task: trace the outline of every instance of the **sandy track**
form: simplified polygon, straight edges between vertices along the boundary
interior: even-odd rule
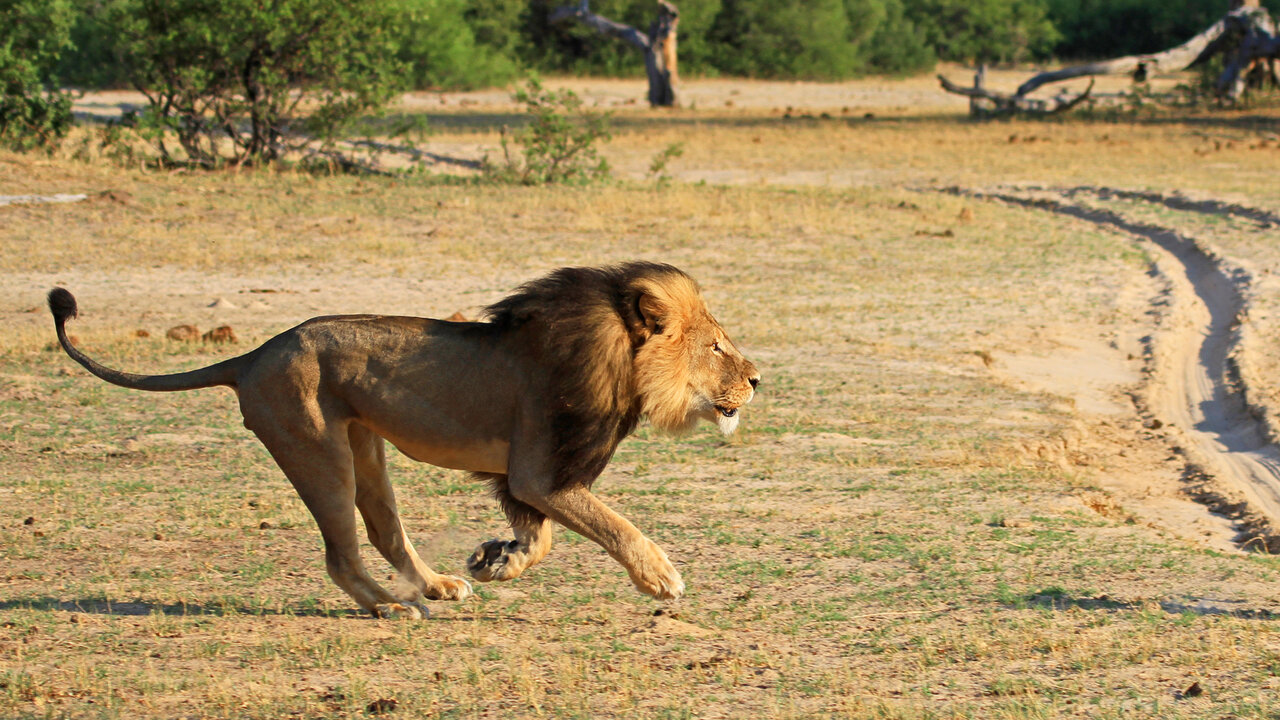
[[[1179,196],[1101,188],[1079,187],[1064,189],[1022,188],[986,192],[951,188],[948,192],[1050,211],[1121,232],[1150,247],[1156,255],[1155,269],[1166,285],[1159,331],[1151,347],[1148,378],[1137,403],[1149,426],[1163,426],[1171,443],[1188,458],[1186,477],[1193,482],[1189,490],[1215,510],[1228,511],[1240,523],[1242,542],[1264,543],[1271,552],[1280,549],[1280,450],[1271,440],[1265,426],[1256,419],[1263,414],[1251,406],[1235,360],[1241,349],[1239,328],[1247,316],[1251,277],[1248,273],[1203,244],[1172,229],[1129,220],[1114,211],[1090,206],[1079,198],[1139,200],[1181,210],[1220,215],[1238,215],[1263,223],[1276,223],[1276,214],[1215,200],[1194,200]]]

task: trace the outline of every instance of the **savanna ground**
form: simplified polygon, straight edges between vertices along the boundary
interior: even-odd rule
[[[170,173],[0,153],[0,194],[89,193],[84,203],[0,206],[0,717],[510,717],[1259,718],[1280,716],[1280,559],[1233,545],[1233,528],[1182,494],[1183,460],[1133,407],[1160,314],[1153,248],[1125,234],[1056,213],[942,192],[946,188],[1102,186],[1187,194],[1280,212],[1280,113],[1264,110],[977,123],[928,79],[824,85],[689,81],[684,110],[655,113],[626,101],[644,96],[640,82],[561,81],[617,112],[618,135],[605,149],[622,181],[599,188],[529,188],[282,173]],[[668,550],[690,588],[679,603],[640,597],[604,551],[561,529],[549,559],[512,584],[484,585],[465,603],[432,602],[426,622],[373,621],[327,579],[315,524],[222,389],[161,396],[120,390],[89,377],[55,349],[43,293],[59,284],[77,293],[83,314],[69,330],[107,363],[136,371],[175,371],[227,358],[312,315],[350,311],[469,317],[519,283],[560,265],[605,263],[638,257],[674,263],[698,277],[718,318],[764,375],[762,390],[728,441],[707,427],[680,439],[639,430],[596,485],[598,493]],[[455,573],[476,542],[507,533],[499,508],[467,476],[395,458],[391,471],[410,536],[436,569]],[[1255,397],[1274,398],[1279,316],[1269,282],[1280,261],[1274,224],[1102,197],[1095,204],[1192,235],[1254,270]],[[402,110],[432,116],[427,150],[452,159],[477,159],[517,110],[501,93],[412,97]],[[234,326],[237,346],[165,341],[165,329],[183,323]],[[685,144],[663,183],[644,177],[650,160],[673,141]]]

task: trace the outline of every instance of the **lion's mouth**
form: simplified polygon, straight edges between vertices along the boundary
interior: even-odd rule
[[[718,405],[714,407],[721,415],[727,418],[732,418],[736,416],[738,412],[738,408],[730,408]]]

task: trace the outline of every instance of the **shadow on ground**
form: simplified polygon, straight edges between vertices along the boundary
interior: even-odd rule
[[[1029,607],[1062,610],[1077,608],[1085,610],[1123,611],[1147,609],[1157,605],[1165,612],[1172,614],[1192,614],[1204,616],[1220,615],[1243,619],[1271,620],[1280,617],[1280,611],[1274,608],[1253,608],[1244,606],[1244,601],[1212,598],[1148,600],[1118,600],[1105,595],[1093,597],[1079,597],[1057,593],[1035,593],[1015,601],[1002,604],[1009,609],[1020,609]]]

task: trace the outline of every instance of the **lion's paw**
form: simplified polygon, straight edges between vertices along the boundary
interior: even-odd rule
[[[376,605],[373,610],[373,615],[378,618],[413,620],[426,619],[429,615],[428,608],[416,602],[397,602],[395,603],[384,603]]]
[[[629,571],[631,579],[640,592],[663,600],[679,598],[683,595],[685,588],[682,578],[663,550],[650,541],[646,550],[646,556],[640,566]]]
[[[473,591],[470,583],[463,577],[440,575],[434,579],[434,586],[428,588],[423,592],[427,598],[437,600],[462,600],[472,595]]]
[[[481,582],[504,581],[517,577],[523,570],[525,566],[520,560],[523,554],[519,552],[521,547],[516,540],[504,541],[495,539],[480,544],[466,563],[468,571],[473,578]]]

